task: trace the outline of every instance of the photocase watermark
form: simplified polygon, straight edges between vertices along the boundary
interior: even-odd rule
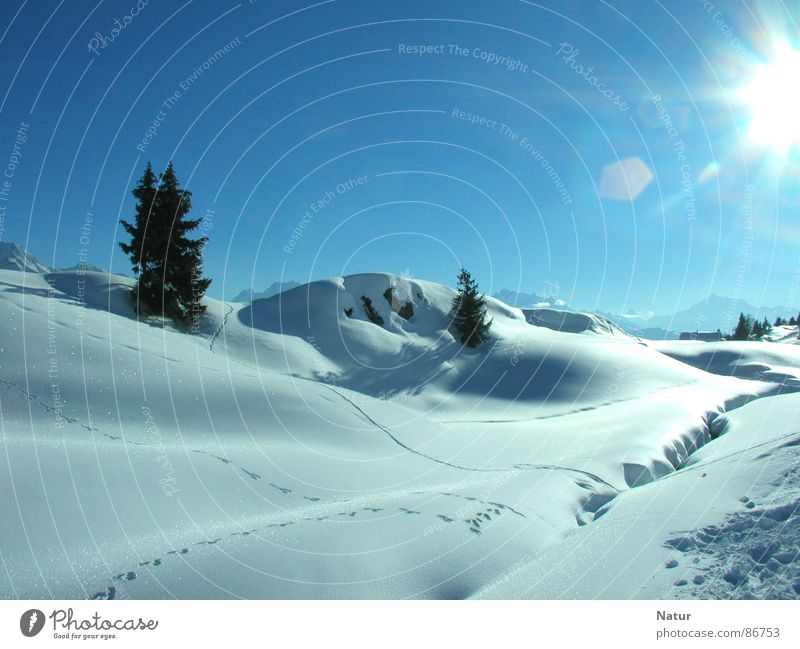
[[[553,301],[557,300],[560,294],[560,284],[555,280],[545,280],[545,286],[541,293],[545,300],[549,301],[552,299]]]
[[[129,12],[120,19],[115,17],[113,21],[114,26],[106,35],[96,31],[87,43],[88,50],[99,56],[101,50],[110,46],[119,36],[133,21],[148,4],[148,0],[139,0],[136,4],[131,7]]]
[[[338,197],[366,184],[368,180],[368,175],[363,175],[355,178],[351,178],[336,185],[334,189],[327,190],[324,194],[312,202],[297,223],[289,239],[283,248],[283,252],[287,254],[292,254],[299,241],[304,235],[305,231],[308,226],[314,219],[318,215]]]
[[[564,206],[572,205],[572,199],[569,192],[560,176],[541,150],[536,147],[527,137],[522,135],[507,124],[476,113],[469,112],[457,107],[452,109],[450,114],[453,119],[461,120],[473,125],[489,129],[496,132],[512,141],[529,154],[540,165],[552,182],[558,192]]]
[[[788,304],[793,306],[797,305],[800,292],[800,256],[798,256],[794,273],[793,274],[788,293]]]
[[[94,220],[94,216],[91,211],[87,211],[84,217],[84,221],[79,232],[79,242],[80,246],[78,254],[77,276],[78,274],[76,296],[80,310],[75,323],[76,327],[80,328],[82,326],[86,307],[86,272],[89,267],[88,260],[88,248],[91,241],[91,236]]]
[[[34,637],[43,629],[45,622],[45,614],[40,609],[30,609],[23,613],[20,618],[20,630],[23,635],[27,637]]]
[[[476,113],[472,113],[462,110],[459,108],[453,108],[450,115],[455,119],[466,121],[472,125],[476,125],[487,128],[491,130],[495,130],[498,124],[498,121],[481,115]]]
[[[553,184],[560,197],[564,206],[568,206],[572,204],[572,198],[564,183],[551,163],[541,150],[536,147],[529,139],[513,129],[507,124],[501,123],[499,127],[499,133],[516,144],[530,155],[539,164]]]
[[[18,167],[22,161],[23,146],[27,142],[28,138],[27,134],[30,124],[22,121],[16,131],[10,154],[3,169],[2,180],[0,183],[0,241],[4,241],[5,225],[7,214],[8,200],[10,196],[13,185],[13,181]]]
[[[65,405],[61,396],[59,377],[59,362],[57,338],[58,324],[56,317],[58,300],[55,289],[52,285],[52,279],[48,277],[48,288],[46,300],[46,335],[47,375],[50,386],[50,404],[48,409],[54,416],[54,429],[63,429],[65,420],[63,414]]]
[[[731,48],[736,52],[740,54],[744,54],[742,42],[736,34],[732,25],[728,23],[722,11],[718,9],[714,3],[709,0],[697,0],[698,4],[706,11],[728,42]]]
[[[183,96],[211,67],[241,44],[241,37],[237,36],[216,51],[206,59],[181,81],[171,94],[164,99],[155,117],[151,122],[136,149],[143,153],[158,133],[160,128],[169,114],[178,103]]]
[[[177,488],[177,481],[172,463],[167,454],[167,449],[153,415],[152,411],[149,407],[143,406],[141,410],[144,417],[147,436],[153,439],[158,451],[154,461],[160,464],[165,473],[163,478],[158,481],[165,495],[172,497],[182,489]]]
[[[480,48],[471,48],[455,44],[413,44],[399,43],[398,48],[398,54],[420,57],[433,56],[454,56],[474,59],[488,65],[503,67],[512,72],[520,72],[524,74],[529,72],[529,65],[518,58]]]
[[[576,75],[582,78],[591,86],[595,88],[597,92],[620,110],[625,111],[630,110],[627,101],[623,100],[620,94],[611,89],[594,74],[594,66],[584,67],[585,66],[577,61],[581,51],[566,41],[560,43],[556,55],[574,71]]]
[[[680,166],[680,183],[683,200],[682,205],[686,215],[688,224],[694,223],[697,212],[695,198],[692,168],[688,161],[686,153],[687,148],[667,107],[661,95],[654,95],[651,100],[658,114],[658,119],[663,125],[672,143],[674,154]]]
[[[753,206],[755,187],[751,184],[747,184],[744,189],[744,199],[741,207],[744,218],[744,235],[740,251],[740,256],[735,278],[735,282],[729,304],[723,320],[723,329],[727,331],[732,330],[735,322],[738,317],[737,310],[738,302],[743,290],[747,273],[750,269],[751,259],[751,251],[754,240],[754,213]]]
[[[67,609],[55,609],[47,616],[52,622],[53,639],[70,640],[107,640],[117,638],[116,632],[125,631],[153,631],[157,629],[159,624],[159,620],[138,618],[106,618],[96,612],[90,618],[78,618],[71,607]],[[46,621],[44,612],[38,609],[31,609],[22,614],[20,621],[20,631],[27,637],[32,637],[43,631]]]

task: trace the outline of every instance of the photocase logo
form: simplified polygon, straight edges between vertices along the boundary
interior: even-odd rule
[[[42,629],[45,623],[45,615],[41,610],[35,609],[30,609],[22,614],[20,621],[20,629],[23,635],[27,637],[32,637],[37,635]]]

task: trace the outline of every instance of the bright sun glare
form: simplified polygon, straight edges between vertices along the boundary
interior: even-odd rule
[[[773,60],[769,63],[758,67],[752,80],[741,93],[742,100],[750,107],[752,116],[749,126],[750,137],[758,143],[769,146],[778,153],[785,154],[793,145],[800,144],[800,118],[797,108],[800,103],[800,85],[797,80],[800,75],[800,53],[787,46],[779,50]]]

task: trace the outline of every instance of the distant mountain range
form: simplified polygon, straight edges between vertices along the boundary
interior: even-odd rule
[[[4,242],[0,242],[0,269],[5,270],[24,271],[34,273],[45,273],[50,272],[53,270],[23,248],[14,243]]]
[[[598,310],[596,313],[610,320],[626,332],[648,339],[677,339],[681,332],[710,331],[720,330],[723,334],[731,332],[735,327],[740,313],[751,314],[759,319],[766,318],[771,324],[779,316],[786,318],[798,315],[798,307],[785,306],[763,307],[756,307],[742,299],[738,299],[712,294],[706,299],[670,315],[659,315],[652,312],[636,312],[630,311],[624,314],[617,314]],[[503,289],[494,293],[494,297],[514,306],[524,308],[549,306],[566,310],[582,310],[570,308],[563,300],[554,300],[535,294]]]
[[[550,297],[546,297],[533,293],[527,293],[506,289],[502,289],[491,296],[500,300],[507,304],[521,308],[531,308],[535,307],[542,308],[551,307],[567,309],[566,301]]]
[[[284,282],[273,282],[268,288],[263,291],[259,292],[252,289],[242,291],[233,298],[232,302],[251,302],[258,299],[268,298],[291,289],[301,286],[301,283],[294,281],[288,281]]]
[[[740,313],[751,314],[760,320],[766,318],[771,324],[779,316],[786,318],[798,315],[798,307],[786,306],[756,307],[742,299],[732,298],[711,294],[708,298],[671,315],[656,315],[644,314],[609,316],[613,321],[626,331],[648,338],[670,338],[680,332],[711,331],[720,330],[723,334],[732,332],[736,325]]]
[[[32,254],[17,244],[9,242],[0,242],[0,270],[9,270],[22,271],[34,273],[47,273],[60,270],[66,271],[79,270],[101,272],[106,272],[102,268],[86,263],[82,265],[78,264],[63,268],[53,268],[45,264]]]

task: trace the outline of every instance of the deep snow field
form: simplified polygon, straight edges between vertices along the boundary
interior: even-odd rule
[[[320,281],[251,303],[208,302],[208,312],[193,335],[136,320],[125,295],[132,280],[98,272],[26,273],[0,270],[0,596],[7,598],[699,598],[798,597],[800,593],[800,393],[800,348],[788,330],[781,343],[654,343],[629,336],[598,315],[539,310],[524,312],[490,298],[491,340],[477,350],[462,349],[447,328],[452,289],[379,273]],[[384,324],[368,320],[360,296],[369,296]],[[410,301],[414,312],[408,320],[395,313]]]

